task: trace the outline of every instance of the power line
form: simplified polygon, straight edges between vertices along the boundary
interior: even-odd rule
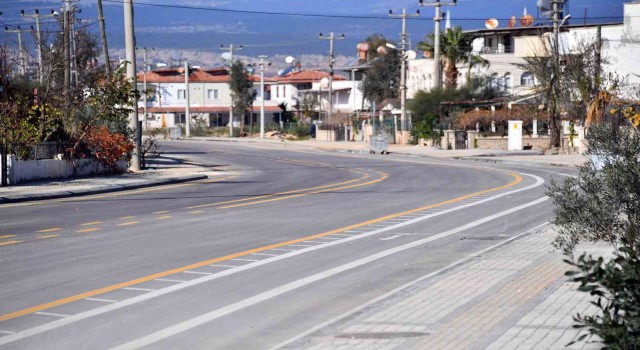
[[[144,6],[164,8],[192,10],[245,14],[267,15],[276,16],[308,17],[323,18],[350,19],[364,19],[387,20],[396,20],[398,19],[380,15],[342,15],[311,13],[285,12],[266,11],[246,10],[223,8],[217,8],[197,6],[162,4],[147,2],[141,2],[137,1],[134,6]],[[620,19],[625,16],[594,16],[586,18],[591,20],[600,19]],[[484,21],[488,18],[455,18],[454,21]],[[409,20],[422,21],[432,21],[432,18],[412,18]],[[121,4],[121,0],[102,0],[105,2]],[[496,18],[499,20],[509,21],[511,18]],[[584,18],[574,17],[575,20],[586,19]],[[636,17],[634,16],[626,16],[629,17]]]

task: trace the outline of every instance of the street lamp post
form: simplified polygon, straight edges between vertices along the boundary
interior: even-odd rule
[[[441,87],[442,80],[441,75],[441,63],[440,58],[441,54],[440,41],[440,23],[442,19],[441,10],[442,6],[457,6],[457,0],[453,0],[453,2],[444,3],[446,2],[441,2],[441,0],[437,0],[433,3],[423,3],[423,0],[420,0],[420,6],[435,7],[435,15],[434,20],[435,24],[434,37],[434,70],[433,75],[434,83],[433,88],[437,89]]]
[[[265,64],[269,65],[272,63],[263,61],[269,56],[262,55],[257,57],[261,58],[259,63],[260,69],[260,77],[261,81],[260,86],[261,91],[260,122],[260,138],[263,139],[265,138],[265,130],[264,126],[265,120],[265,97],[264,74],[264,70]]]
[[[421,15],[418,9],[415,14],[407,14],[406,9],[403,8],[402,14],[394,15],[390,9],[389,14],[392,17],[398,17],[402,19],[401,46],[401,78],[400,85],[401,107],[401,132],[407,131],[406,104],[406,96],[407,92],[406,79],[406,67],[407,63],[406,50],[406,39],[407,35],[406,30],[406,22],[407,18],[412,17],[417,17]]]

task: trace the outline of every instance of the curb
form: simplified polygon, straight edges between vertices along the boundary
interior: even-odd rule
[[[132,190],[149,187],[155,187],[165,185],[183,183],[207,179],[208,175],[188,175],[190,176],[175,177],[162,180],[153,180],[146,182],[134,184],[113,185],[109,185],[94,189],[87,190],[67,191],[61,191],[48,194],[36,195],[19,195],[7,197],[0,197],[0,204],[18,203],[23,202],[46,200],[76,197],[123,191]]]
[[[575,164],[555,163],[550,163],[519,161],[514,161],[499,159],[493,159],[486,157],[454,157],[453,159],[464,161],[477,162],[481,162],[497,164],[516,165],[543,166],[548,166],[570,168],[574,168],[580,166]]]

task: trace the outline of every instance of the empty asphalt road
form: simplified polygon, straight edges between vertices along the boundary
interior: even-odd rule
[[[433,273],[486,248],[548,222],[553,210],[544,193],[548,180],[572,174],[572,169],[503,166],[405,157],[324,152],[253,143],[184,141],[164,143],[164,155],[209,167],[221,175],[204,181],[111,194],[0,206],[0,349],[135,349],[266,349],[277,347],[319,325],[344,315],[365,303],[422,276]]]

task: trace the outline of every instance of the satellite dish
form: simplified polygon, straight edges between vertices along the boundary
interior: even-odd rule
[[[406,52],[406,57],[408,60],[412,60],[416,59],[417,55],[416,51],[410,50]]]
[[[381,46],[376,49],[378,50],[376,50],[379,55],[385,55],[388,51],[386,47],[385,46]]]
[[[325,77],[326,78],[322,78],[320,82],[320,86],[323,88],[328,88],[329,86],[329,79]]]
[[[285,58],[285,62],[288,64],[291,64],[295,62],[295,58],[291,56],[289,56]]]
[[[359,43],[357,46],[357,50],[363,52],[365,52],[369,50],[369,44],[367,43]]]
[[[517,22],[517,20],[515,16],[512,16],[509,22],[509,28],[514,28]]]
[[[248,69],[247,67],[247,72],[250,74],[254,74],[255,72],[255,68],[251,67],[249,67]]]
[[[497,19],[493,18],[489,19],[485,22],[485,27],[488,29],[495,29],[498,27],[499,23],[499,22]]]
[[[225,52],[221,54],[221,56],[224,60],[228,60],[227,61],[231,59],[231,53],[229,52]]]

